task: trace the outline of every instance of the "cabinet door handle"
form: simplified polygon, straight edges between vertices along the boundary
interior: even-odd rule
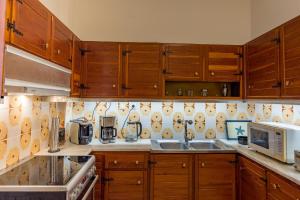
[[[194,75],[197,76],[200,74],[197,72],[195,72]]]
[[[279,189],[280,189],[280,185],[278,184],[274,184],[276,183],[272,184],[273,189],[276,189],[274,190]]]
[[[116,85],[114,84],[111,86],[114,88],[116,88]]]
[[[115,159],[113,162],[114,165],[117,165],[118,163],[117,159],[116,161]]]
[[[61,54],[61,50],[59,48],[57,51],[57,55],[60,55]]]
[[[259,179],[266,183],[267,181],[268,180],[264,177],[259,177]]]
[[[139,161],[138,160],[134,162],[136,163],[134,164],[139,165]]]
[[[138,180],[137,183],[137,185],[141,185],[141,180]]]
[[[43,43],[41,46],[45,49],[47,50],[49,47],[49,43]]]
[[[278,82],[274,85],[272,85],[272,88],[280,88],[282,84],[280,83],[282,82]]]
[[[201,164],[201,167],[205,167],[205,163],[203,161]]]
[[[127,56],[130,52],[131,53],[133,52],[130,50],[123,50],[122,53],[123,56]]]
[[[149,160],[148,163],[149,165],[153,165],[158,164],[156,163],[158,162]]]
[[[186,163],[183,163],[182,166],[182,168],[186,168]]]
[[[211,72],[210,75],[213,76],[216,74],[213,72]]]
[[[85,84],[80,84],[79,88],[82,89],[89,89],[91,88],[84,85]]]
[[[152,87],[155,89],[159,88],[158,87],[156,84]]]
[[[163,57],[164,56],[169,56],[167,55],[174,53],[172,51],[166,50],[162,52]]]
[[[174,73],[169,72],[165,69],[163,69],[163,74],[172,74]]]

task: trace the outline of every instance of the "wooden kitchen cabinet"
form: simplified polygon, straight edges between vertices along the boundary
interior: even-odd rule
[[[128,43],[128,44],[122,44],[122,96],[127,97],[138,97],[142,98],[147,97],[162,97],[161,69],[160,64],[160,45],[156,43],[153,44],[149,43]]]
[[[165,44],[162,51],[163,59],[163,67],[162,71],[164,75],[164,79],[169,80],[194,80],[198,81],[203,80],[204,55],[204,49],[205,49],[203,45],[186,44]]]
[[[173,155],[165,154],[152,154],[151,157],[151,170],[150,193],[150,199],[153,200],[189,200],[193,199],[193,155],[189,154],[171,154]]]
[[[73,37],[73,33],[58,19],[54,16],[51,17],[52,23],[52,34],[51,43],[52,43],[51,48],[51,60],[56,63],[62,66],[69,68],[71,68],[72,62],[72,53]]]
[[[300,190],[299,186],[289,181],[274,173],[270,172],[267,173],[268,181],[268,199],[281,200],[299,200],[300,198]]]
[[[196,156],[195,169],[195,190],[196,194],[195,195],[197,200],[236,200],[236,154],[199,154]]]
[[[6,7],[7,1],[5,0],[0,0],[0,98],[2,98],[3,94],[3,86],[4,80],[3,82],[4,76],[3,72],[4,66],[4,55],[5,33],[6,27],[5,29],[6,13]]]
[[[104,197],[104,181],[103,183],[104,174],[105,156],[103,152],[93,152],[90,154],[95,156],[95,161],[96,173],[99,177],[99,181],[96,183],[95,188],[95,194],[94,192],[95,199],[103,199]]]
[[[300,39],[300,17],[298,17],[288,22],[281,27],[282,40],[281,45],[281,55],[282,61],[281,65],[282,69],[281,68],[282,86],[282,91],[281,96],[284,98],[299,98],[300,96]]]
[[[242,200],[266,200],[267,198],[267,184],[266,169],[265,169],[259,165],[252,161],[248,159],[241,156],[239,156],[239,187],[239,199]]]
[[[51,27],[51,14],[39,1],[35,0],[8,0],[7,13],[7,22],[6,42],[7,42],[19,48],[46,59],[49,59],[50,53]]]
[[[105,173],[105,179],[104,177],[105,186],[105,190],[104,199],[107,200],[146,200],[148,196],[147,193],[147,171],[143,170],[139,171],[117,170],[107,170]]]
[[[241,46],[229,45],[208,45],[207,48],[206,57],[207,61],[205,65],[204,76],[206,81],[215,82],[241,82],[243,73],[243,49]]]
[[[276,29],[269,32],[246,44],[246,98],[280,98],[281,83],[279,71],[280,63],[279,64],[280,41],[280,36],[279,31],[280,30]]]
[[[81,89],[82,91],[82,97],[95,97],[93,98],[102,97],[118,97],[120,85],[119,84],[120,77],[121,57],[121,47],[119,43],[103,42],[82,42],[82,61],[83,65]]]
[[[78,37],[74,35],[73,37],[72,60],[72,68],[71,87],[71,96],[74,97],[80,97],[81,93],[80,85],[81,83],[81,43],[80,39]]]

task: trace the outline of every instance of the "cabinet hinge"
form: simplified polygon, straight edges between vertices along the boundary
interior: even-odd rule
[[[83,56],[87,53],[91,52],[91,50],[79,48],[80,51],[82,56]]]
[[[7,21],[7,30],[11,30],[14,34],[15,33],[20,36],[23,36],[23,33],[16,28],[16,26],[15,21],[11,22],[8,18]]]

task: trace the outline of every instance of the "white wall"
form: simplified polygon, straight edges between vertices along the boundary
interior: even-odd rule
[[[270,30],[299,15],[300,15],[300,0],[252,0],[251,3],[251,31],[251,37],[254,38]]]
[[[74,32],[83,40],[118,41],[157,42],[199,43],[242,44],[250,40],[250,26],[251,14],[250,10],[251,0],[83,0],[73,0],[75,3],[73,13]]]
[[[74,29],[73,26],[73,17],[72,17],[74,9],[73,8],[74,4],[74,0],[40,0],[49,10],[63,22],[66,26],[72,30]]]

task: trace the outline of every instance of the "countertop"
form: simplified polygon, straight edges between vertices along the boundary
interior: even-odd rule
[[[300,172],[295,170],[294,166],[291,164],[286,164],[264,155],[255,151],[255,150],[251,149],[246,145],[242,145],[238,144],[238,142],[234,140],[229,140],[223,139],[219,141],[231,146],[233,148],[240,154],[258,163],[268,169],[294,182],[299,185],[300,185]]]
[[[147,151],[155,153],[162,153],[162,151],[155,148],[155,146],[151,147],[151,140],[140,140],[135,143],[128,143],[123,140],[117,140],[116,143],[108,144],[103,144],[99,142],[99,140],[95,139],[88,145],[78,145],[67,143],[63,146],[59,152],[55,153],[48,153],[48,149],[43,150],[34,155],[80,155],[87,155],[94,151]],[[246,145],[240,145],[237,141],[231,140],[222,139],[218,141],[223,143],[227,150],[224,150],[224,153],[233,153],[236,152],[258,163],[268,169],[300,185],[300,172],[296,171],[293,165],[283,163],[259,153],[251,149]],[[179,151],[181,152],[173,151],[167,151],[166,149],[165,153],[208,153],[208,151]],[[223,153],[222,151],[209,151],[209,153]]]

